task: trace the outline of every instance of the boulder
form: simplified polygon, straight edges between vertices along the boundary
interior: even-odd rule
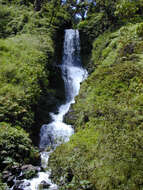
[[[3,171],[2,173],[2,177],[4,181],[7,180],[11,175],[12,177],[12,173],[9,171]]]
[[[39,186],[39,188],[49,188],[50,186],[51,185],[47,182],[43,180],[43,182],[42,180]]]
[[[12,175],[8,177],[7,181],[6,181],[9,186],[13,186],[14,185],[14,181],[15,177],[16,176]]]
[[[24,190],[25,188],[30,186],[30,182],[21,180],[17,180],[15,183],[14,187],[13,185],[13,190]],[[27,190],[31,190],[29,187]]]
[[[25,179],[23,178],[29,179],[36,176],[36,174],[40,171],[40,167],[36,167],[32,165],[25,165],[21,167],[21,171],[22,173],[20,177],[18,178],[21,179]]]
[[[38,172],[39,172],[43,169],[42,168],[38,166],[34,168],[36,169],[35,170]]]
[[[21,168],[22,172],[26,170],[31,170],[36,168],[32,165],[30,164],[28,165],[23,165]]]
[[[13,174],[19,175],[21,171],[20,167],[17,165],[15,165],[11,167],[11,170]]]

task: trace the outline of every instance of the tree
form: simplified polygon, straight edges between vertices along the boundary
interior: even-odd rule
[[[125,21],[129,20],[136,17],[136,16],[141,15],[142,15],[143,9],[143,0],[131,0],[133,1],[127,0],[119,0],[117,4],[116,5],[116,9],[115,14],[121,19]]]
[[[82,0],[78,2],[80,3],[77,4],[77,14],[81,16],[82,20],[85,20],[85,18],[87,11],[89,7],[89,2],[86,0]]]

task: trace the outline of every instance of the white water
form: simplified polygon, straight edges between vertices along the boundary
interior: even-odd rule
[[[52,121],[50,124],[46,124],[41,127],[40,138],[40,145],[39,145],[41,149],[46,149],[46,147],[50,146],[54,148],[64,142],[68,141],[70,137],[74,132],[71,125],[66,125],[63,121],[65,115],[69,110],[70,106],[75,102],[74,99],[78,94],[80,89],[80,84],[87,76],[87,72],[86,70],[82,68],[80,58],[80,45],[79,34],[78,30],[74,30],[70,29],[65,31],[64,50],[62,64],[61,66],[63,81],[64,79],[66,98],[66,100],[65,104],[61,105],[58,110],[58,114],[50,113]],[[51,181],[49,178],[50,174],[50,170],[46,172],[40,172],[38,173],[38,177],[33,179],[29,181],[31,185],[30,186],[25,188],[25,190],[39,190],[39,184],[43,181],[47,182],[51,186],[47,189],[52,190],[56,190],[58,189],[57,185],[51,183]],[[42,167],[46,168],[48,161],[49,156],[52,152],[53,151],[47,152],[46,151],[41,153]]]

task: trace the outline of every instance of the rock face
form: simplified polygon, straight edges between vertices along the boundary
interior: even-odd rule
[[[14,190],[22,190],[26,185],[26,187],[30,185],[31,184],[26,184],[30,182],[26,182],[22,180],[24,179],[29,179],[37,175],[37,173],[41,171],[41,167],[37,166],[34,166],[30,164],[29,165],[17,166],[13,166],[10,171],[8,170],[3,171],[2,176],[3,181],[6,182],[11,188],[14,184]]]

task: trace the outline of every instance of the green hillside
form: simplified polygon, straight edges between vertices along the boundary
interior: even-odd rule
[[[3,172],[12,170],[12,167],[20,167],[25,164],[39,164],[40,158],[38,149],[34,147],[32,140],[37,146],[38,144],[39,132],[41,125],[49,120],[49,116],[48,112],[63,98],[63,93],[59,92],[58,86],[62,85],[60,73],[54,65],[60,57],[60,53],[55,53],[55,51],[61,47],[62,40],[62,36],[58,43],[54,44],[58,37],[62,34],[64,30],[62,26],[69,22],[64,10],[57,7],[58,14],[54,16],[54,20],[51,21],[53,2],[44,3],[40,11],[35,11],[34,5],[35,7],[34,1],[21,1],[17,0],[13,1],[9,1],[1,0],[0,3],[0,156],[1,154],[0,163],[0,189],[6,189],[2,182],[3,176]],[[56,88],[54,82],[58,83]],[[62,18],[62,22],[58,20]]]
[[[72,124],[75,130],[75,134],[71,138],[69,142],[57,147],[50,157],[49,165],[52,170],[52,180],[59,185],[59,190],[143,190],[143,0],[110,0],[75,1],[45,0],[41,1],[37,0],[0,0],[0,190],[5,190],[13,185],[7,182],[3,177],[6,171],[12,171],[13,167],[20,167],[26,164],[38,165],[40,161],[39,149],[37,149],[39,132],[41,125],[49,122],[49,113],[64,100],[64,89],[60,71],[57,65],[61,63],[64,34],[64,30],[68,28],[76,28],[80,30],[81,44],[81,56],[84,67],[88,70],[89,75],[87,79],[82,83],[80,93],[76,98],[76,102],[72,107],[65,119],[67,123]],[[28,178],[33,177],[33,173],[27,173]]]

